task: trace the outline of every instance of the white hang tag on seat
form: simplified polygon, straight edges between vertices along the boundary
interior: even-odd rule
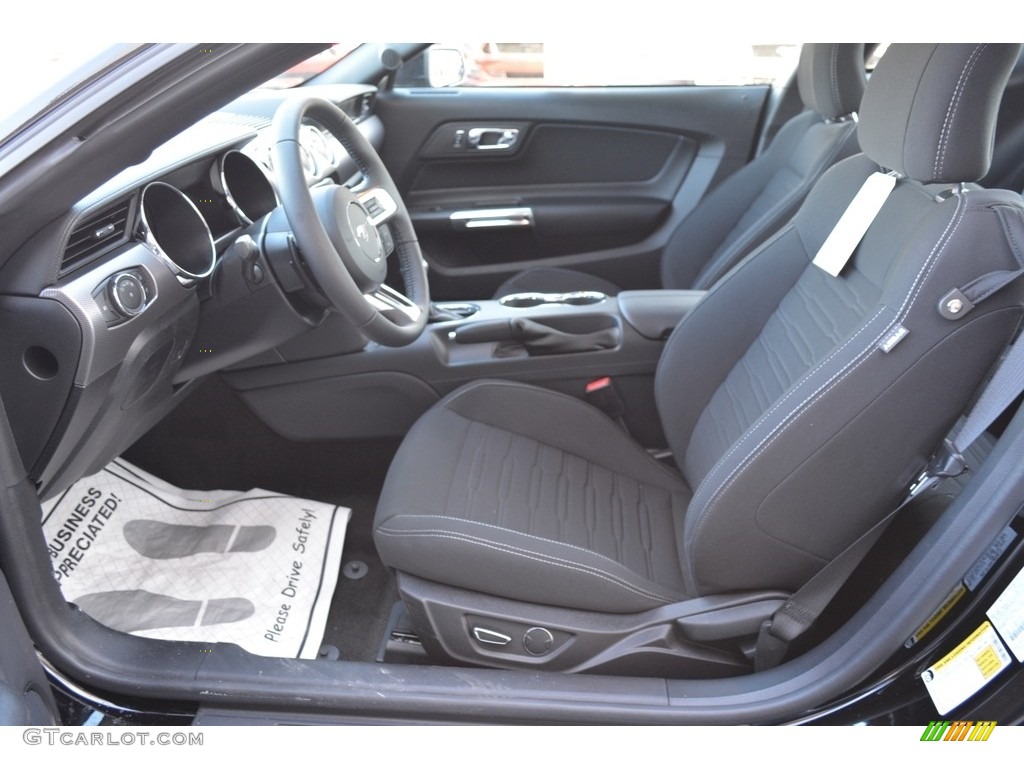
[[[819,250],[813,261],[815,265],[834,277],[838,277],[897,183],[894,175],[876,172],[867,178]]]

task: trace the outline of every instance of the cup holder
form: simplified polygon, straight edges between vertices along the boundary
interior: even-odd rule
[[[503,306],[511,308],[526,308],[549,305],[559,305],[582,306],[597,304],[604,301],[607,297],[604,293],[593,291],[576,291],[564,293],[550,293],[530,292],[518,293],[505,296],[499,299],[499,303]]]
[[[466,302],[441,302],[433,305],[433,308],[443,315],[450,315],[454,317],[444,319],[454,319],[455,317],[466,318],[470,317],[477,313],[480,309],[477,304]]]

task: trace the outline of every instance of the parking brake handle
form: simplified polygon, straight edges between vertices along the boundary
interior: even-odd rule
[[[531,356],[577,353],[615,348],[618,341],[616,329],[612,327],[586,333],[572,333],[564,332],[538,322],[522,318],[467,323],[453,331],[449,338],[459,344],[498,342],[512,342],[522,345]]]

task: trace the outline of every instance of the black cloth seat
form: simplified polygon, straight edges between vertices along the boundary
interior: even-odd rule
[[[601,412],[570,396],[513,382],[483,381],[466,386],[431,410],[414,427],[393,466],[386,507],[397,514],[382,514],[375,534],[389,561],[448,584],[531,601],[541,594],[558,604],[600,611],[635,612],[684,599],[687,595],[676,546],[678,527],[692,494],[681,478],[624,437],[621,429]]]
[[[985,173],[998,100],[1019,45],[892,45],[868,86],[859,130],[864,152],[835,166],[822,178],[792,221],[709,292],[668,339],[655,378],[657,405],[679,472],[661,466],[603,414],[577,399],[516,382],[480,381],[457,390],[428,412],[409,432],[391,468],[378,505],[375,540],[385,564],[419,579],[523,603],[607,614],[636,613],[697,597],[747,590],[795,590],[897,504],[1019,326],[1024,296],[1019,279],[958,316],[942,316],[940,300],[984,274],[1019,269],[1024,259],[1024,204],[1016,193],[962,186]],[[811,262],[862,185],[882,167],[900,175],[895,187],[838,278]]]
[[[764,152],[716,186],[688,215],[673,234],[661,256],[661,286],[632,286],[637,288],[708,289],[791,217],[816,180],[834,163],[857,152],[854,117],[864,92],[864,45],[847,43],[843,44],[807,44],[802,48],[797,74],[799,93],[806,109],[785,123]],[[539,267],[521,272],[505,281],[494,294],[496,298],[519,292],[562,292],[591,289],[615,296],[621,288],[612,282],[577,270]]]

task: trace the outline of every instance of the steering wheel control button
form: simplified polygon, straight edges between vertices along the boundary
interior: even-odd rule
[[[523,644],[528,653],[534,656],[542,656],[547,654],[552,650],[554,643],[554,637],[550,631],[541,627],[533,627],[527,630],[523,638]]]
[[[137,315],[145,308],[146,300],[146,294],[144,284],[139,276],[131,272],[125,272],[114,276],[109,282],[108,293],[111,304],[116,312],[125,317],[133,317]]]
[[[477,642],[490,647],[503,647],[508,645],[513,641],[511,637],[503,633],[477,626],[472,628],[472,633]]]
[[[397,203],[385,190],[378,188],[359,196],[359,200],[365,209],[374,225],[379,225],[396,213],[398,209]]]

